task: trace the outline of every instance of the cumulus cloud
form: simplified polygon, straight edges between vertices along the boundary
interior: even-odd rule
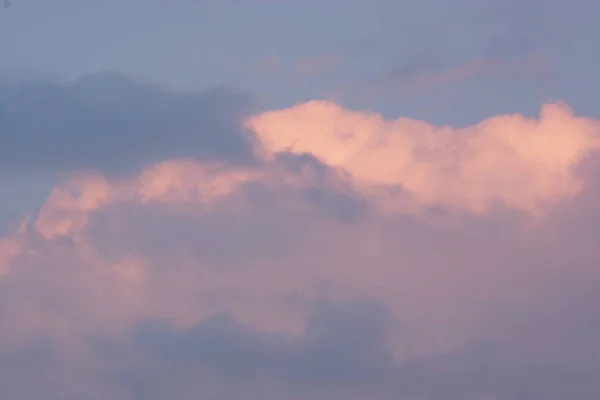
[[[600,278],[597,247],[598,195],[595,154],[600,136],[599,121],[577,116],[564,104],[545,104],[537,120],[515,115],[496,116],[467,128],[437,127],[407,118],[388,122],[376,113],[346,110],[335,104],[317,101],[251,116],[240,130],[250,130],[257,162],[247,165],[220,160],[174,158],[146,167],[136,175],[116,176],[89,172],[77,174],[49,194],[47,202],[0,242],[0,319],[0,374],[7,398],[77,398],[146,399],[173,398],[396,399],[595,399],[599,395],[600,317],[596,307]],[[22,382],[39,377],[37,391]]]
[[[331,166],[341,168],[361,184],[369,186],[397,187],[406,191],[423,205],[463,207],[478,212],[485,212],[498,200],[508,206],[527,211],[535,211],[547,204],[576,194],[581,188],[581,183],[574,173],[574,169],[590,150],[595,150],[600,144],[598,136],[599,125],[596,121],[574,116],[565,104],[549,104],[542,107],[539,120],[528,119],[516,114],[494,117],[468,128],[435,127],[424,122],[405,118],[385,122],[378,114],[348,111],[328,102],[314,101],[288,109],[271,111],[250,119],[248,123],[257,133],[262,144],[268,153],[289,152],[297,154],[309,153]]]

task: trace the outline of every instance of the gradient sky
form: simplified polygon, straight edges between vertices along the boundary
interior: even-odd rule
[[[418,3],[386,0],[103,0],[16,0],[0,13],[0,397],[9,400],[151,400],[174,399],[248,400],[596,400],[600,398],[600,110],[600,57],[593,42],[600,36],[600,2],[589,0],[424,0]]]

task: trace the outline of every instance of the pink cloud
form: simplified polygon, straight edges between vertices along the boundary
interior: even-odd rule
[[[109,384],[99,385],[94,377],[120,368],[146,374],[142,384],[152,388],[156,376],[166,376],[160,365],[172,365],[181,384],[161,383],[191,396],[214,387],[214,396],[225,396],[228,379],[250,376],[230,387],[243,393],[285,393],[286,398],[397,398],[401,395],[424,399],[502,397],[508,388],[494,385],[506,378],[504,368],[528,368],[547,377],[544,365],[559,365],[597,378],[593,357],[583,353],[598,347],[597,336],[581,331],[599,332],[598,315],[588,294],[600,289],[596,228],[585,231],[582,222],[597,219],[595,177],[583,168],[599,145],[600,126],[597,120],[577,116],[564,104],[544,105],[538,120],[515,115],[497,116],[467,128],[437,127],[407,118],[389,121],[374,113],[345,110],[331,102],[311,102],[286,109],[266,112],[246,121],[257,136],[256,150],[263,160],[252,168],[174,159],[148,168],[131,178],[109,178],[98,175],[79,175],[52,191],[45,205],[14,232],[0,240],[0,282],[2,329],[0,333],[0,355],[23,351],[41,337],[60,353],[56,375],[48,385],[69,382],[61,373],[77,370],[88,391],[135,399]],[[493,354],[491,380],[474,384],[470,363],[479,363],[475,350],[483,342],[506,350]],[[100,336],[119,348],[112,363],[91,345],[88,338]],[[365,205],[354,219],[342,219],[330,211],[347,201]],[[148,328],[139,334],[141,321],[165,320],[170,329]],[[221,314],[229,315],[239,326],[218,322]],[[533,377],[526,385],[535,393],[543,393]],[[217,337],[223,337],[226,352],[220,353]],[[461,384],[445,389],[448,378]],[[363,301],[374,302],[379,307],[361,307]],[[349,306],[324,307],[322,301]],[[146,339],[150,349],[134,347]]]
[[[574,116],[567,106],[562,104],[543,105],[539,120],[527,119],[515,114],[495,117],[468,128],[435,127],[424,122],[405,118],[389,121],[376,114],[345,110],[331,102],[313,101],[287,109],[268,112],[249,119],[248,126],[256,132],[266,153],[290,152],[298,154],[310,153],[326,164],[343,170],[367,191],[383,188],[397,187],[407,192],[422,206],[446,206],[464,208],[477,212],[485,212],[498,201],[509,207],[536,213],[549,204],[577,194],[582,184],[574,172],[574,168],[589,152],[597,149],[600,143],[598,133],[600,125],[596,121]]]

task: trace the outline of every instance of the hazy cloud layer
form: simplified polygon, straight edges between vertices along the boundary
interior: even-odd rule
[[[0,240],[0,379],[5,397],[12,399],[155,399],[174,398],[253,399],[262,398],[301,399],[521,400],[597,399],[600,394],[600,342],[598,222],[600,121],[577,115],[564,103],[542,105],[538,118],[502,114],[465,128],[440,127],[408,118],[387,120],[376,113],[345,109],[334,103],[316,101],[254,115],[231,124],[231,132],[250,131],[238,149],[250,148],[254,164],[235,162],[244,158],[225,144],[209,156],[194,158],[158,135],[155,157],[140,173],[116,176],[100,172],[116,164],[86,164],[75,157],[65,165],[100,169],[95,172],[73,173],[70,179],[53,189],[43,206]],[[221,125],[201,125],[191,144],[217,134]]]

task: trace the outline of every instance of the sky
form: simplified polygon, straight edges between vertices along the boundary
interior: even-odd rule
[[[600,54],[595,49],[600,3],[590,0],[425,0],[418,2],[383,0],[52,0],[13,0],[0,14],[0,396],[8,400],[188,400],[595,400],[600,398],[600,138]]]

